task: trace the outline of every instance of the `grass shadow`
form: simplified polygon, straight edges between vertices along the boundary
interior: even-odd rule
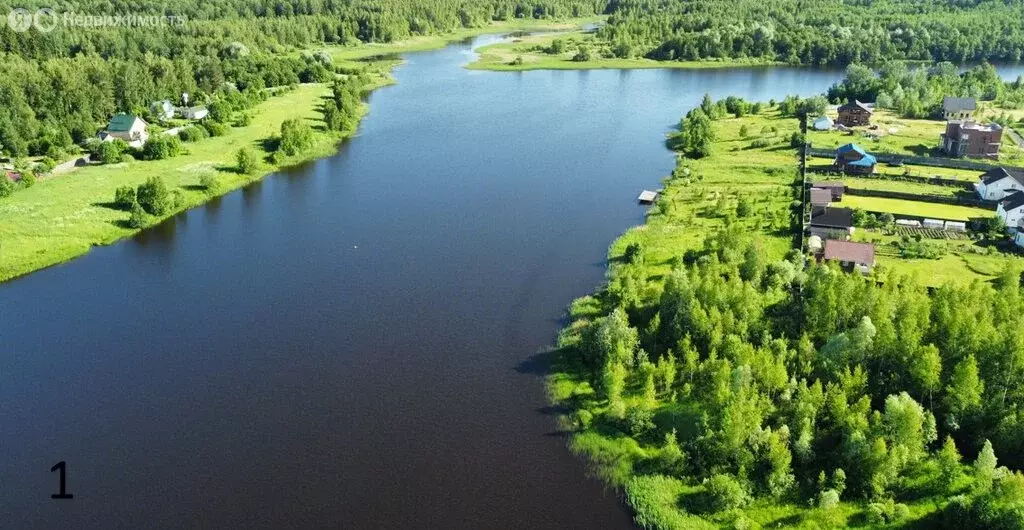
[[[107,201],[105,202],[97,202],[91,203],[91,206],[109,209],[119,211],[125,211],[114,202],[112,201]]]

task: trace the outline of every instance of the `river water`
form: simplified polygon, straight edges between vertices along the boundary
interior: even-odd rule
[[[375,92],[360,133],[331,157],[278,174],[179,216],[135,238],[0,286],[0,450],[0,526],[7,528],[522,528],[632,528],[629,512],[567,451],[543,396],[544,348],[553,341],[566,305],[602,282],[607,245],[621,232],[644,219],[635,197],[673,169],[673,155],[663,147],[664,134],[707,92],[762,100],[820,93],[841,76],[838,72],[795,68],[708,70],[473,72],[462,69],[474,44],[464,43],[413,55],[395,72],[398,84]],[[75,499],[54,501],[59,475],[49,469],[61,459],[67,463],[67,490]]]

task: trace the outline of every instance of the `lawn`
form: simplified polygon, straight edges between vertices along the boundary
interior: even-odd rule
[[[845,176],[840,179],[848,188],[899,192],[938,196],[951,197],[961,194],[973,194],[963,188],[951,186],[945,186],[914,182],[889,180],[878,178],[862,178]]]
[[[994,210],[965,206],[941,204],[896,199],[872,197],[854,196],[846,194],[837,206],[861,209],[874,212],[889,212],[898,217],[902,215],[917,216],[947,220],[955,220],[966,221],[972,218],[989,217],[995,215]]]
[[[832,149],[851,142],[860,144],[867,152],[905,155],[910,156],[942,156],[938,149],[940,135],[945,131],[945,122],[938,120],[906,119],[899,117],[889,110],[879,110],[873,115],[872,124],[879,126],[875,131],[865,127],[855,127],[852,132],[831,131],[808,131],[808,140],[815,148]],[[995,165],[1000,163],[1013,164],[1024,160],[1024,149],[1019,148],[1010,138],[1008,134],[1004,134],[1000,162],[977,159],[970,160]],[[831,118],[836,119],[836,111],[830,111]],[[877,139],[867,135],[878,135]]]
[[[244,128],[232,128],[226,136],[209,138],[196,143],[183,144],[187,154],[159,161],[134,161],[113,165],[85,167],[70,173],[40,180],[35,186],[17,192],[0,203],[0,281],[65,261],[85,253],[94,245],[108,244],[137,232],[122,225],[129,215],[125,212],[113,209],[106,204],[113,200],[115,188],[126,185],[136,186],[152,176],[162,177],[170,189],[180,192],[182,201],[175,213],[207,201],[210,195],[196,188],[203,174],[217,175],[220,186],[218,192],[225,193],[259,177],[240,174],[234,171],[236,152],[243,147],[248,147],[265,156],[262,142],[279,132],[281,123],[288,118],[301,117],[317,127],[320,123],[319,100],[330,92],[327,85],[309,84],[271,98],[254,108],[252,123]],[[307,153],[283,162],[288,165],[307,158],[326,155],[334,150],[338,137],[317,132],[316,143]],[[263,175],[277,168],[266,164]]]

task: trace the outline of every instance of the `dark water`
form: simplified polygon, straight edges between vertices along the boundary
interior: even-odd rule
[[[553,340],[566,304],[602,281],[606,248],[615,236],[643,219],[634,197],[671,170],[674,158],[662,145],[663,134],[706,92],[763,99],[820,92],[837,78],[837,73],[800,69],[492,73],[464,71],[469,46],[413,55],[396,73],[399,84],[375,93],[360,135],[331,157],[276,176],[184,214],[138,237],[0,287],[0,526],[7,528],[523,528],[630,528],[630,516],[566,449],[544,404],[541,350]],[[49,467],[66,459],[71,501],[51,499],[59,480]]]

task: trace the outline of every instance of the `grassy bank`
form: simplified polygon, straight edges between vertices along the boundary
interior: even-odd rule
[[[94,246],[110,244],[139,232],[127,226],[128,213],[111,207],[115,191],[120,186],[137,186],[154,175],[163,178],[169,189],[180,194],[177,207],[154,223],[246,185],[279,169],[332,154],[345,135],[323,131],[320,107],[322,98],[331,93],[327,84],[308,84],[291,91],[274,90],[275,95],[251,110],[253,120],[248,126],[230,129],[226,135],[184,144],[185,153],[172,158],[155,161],[131,161],[120,164],[84,167],[69,174],[42,179],[35,185],[0,201],[0,282],[82,256]],[[371,44],[349,47],[325,47],[336,60],[335,65],[359,69],[368,81],[363,90],[369,91],[393,82],[389,71],[402,60],[394,54],[440,48],[451,42],[485,33],[536,30],[562,30],[576,28],[583,24],[597,22],[600,17],[560,21],[518,20],[387,44]],[[269,154],[267,141],[279,133],[282,121],[297,117],[304,118],[316,131],[313,145],[301,154],[283,159],[277,164],[264,163],[259,172],[246,176],[235,171],[235,153],[243,147],[248,147],[264,158]],[[216,175],[219,187],[212,193],[199,186],[204,175]]]
[[[550,35],[539,35],[523,37],[510,42],[488,45],[477,50],[479,58],[466,66],[470,69],[500,71],[551,70],[606,69],[644,69],[653,68],[696,69],[723,68],[745,66],[767,66],[778,64],[759,60],[746,61],[734,59],[699,61],[659,61],[643,58],[619,58],[612,55],[607,45],[599,41],[591,34],[579,31]],[[588,50],[591,58],[584,61],[574,59],[581,48]],[[557,49],[552,49],[552,44],[556,39],[562,43]]]

